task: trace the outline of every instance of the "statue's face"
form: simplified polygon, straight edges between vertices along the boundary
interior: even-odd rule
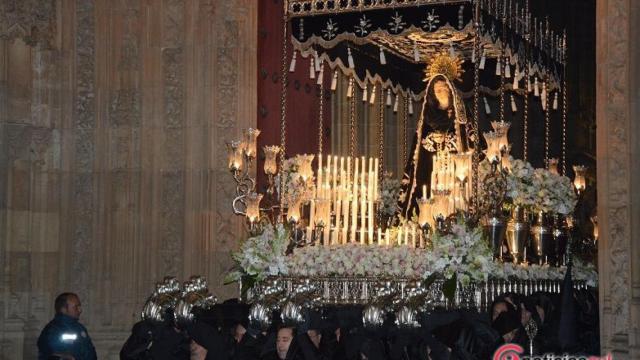
[[[445,81],[440,80],[435,82],[434,86],[434,90],[435,96],[439,104],[439,109],[448,109],[450,104],[451,94],[448,86]]]

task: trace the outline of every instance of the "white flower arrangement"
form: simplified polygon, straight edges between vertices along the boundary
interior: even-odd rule
[[[571,181],[568,177],[553,173],[546,169],[542,168],[534,169],[532,165],[528,162],[510,157],[508,162],[512,165],[506,175],[507,185],[507,191],[506,195],[509,203],[515,206],[519,206],[529,210],[567,215],[571,213],[576,205],[577,199],[576,195],[573,189]],[[487,160],[481,162],[479,168],[480,178],[484,178],[491,170]]]
[[[309,176],[305,180],[300,172],[301,165],[304,161],[304,157],[309,155],[297,155],[294,157],[286,159],[283,163],[280,171],[276,177],[276,184],[280,185],[280,176],[284,176],[284,191],[282,199],[284,205],[287,206],[296,203],[299,199],[304,203],[312,199],[315,193],[315,176]]]
[[[440,235],[436,233],[432,238],[433,246],[433,252],[438,261],[432,265],[432,270],[442,274],[447,279],[451,279],[454,275],[458,282],[465,286],[471,281],[486,281],[491,271],[492,259],[492,253],[487,244],[482,238],[482,229],[478,227],[469,229],[465,225],[459,224],[454,224],[449,234]]]
[[[549,213],[556,213],[566,215],[572,213],[578,200],[573,188],[571,181],[568,177],[553,173],[543,168],[534,170],[533,181],[534,187],[537,191],[536,196],[536,201],[533,207],[534,211],[541,211]]]
[[[289,241],[289,233],[281,223],[274,226],[270,224],[266,224],[261,234],[249,238],[242,243],[239,250],[231,255],[239,267],[227,275],[226,282],[235,282],[240,280],[244,276],[251,277],[258,281],[262,280],[268,276],[286,275],[288,271],[288,260],[285,254]]]
[[[385,217],[392,217],[399,212],[399,208],[398,201],[401,189],[401,184],[400,180],[396,179],[391,172],[385,172],[381,183],[380,200],[380,210],[381,214]]]
[[[229,281],[237,281],[243,276],[250,276],[259,281],[268,276],[325,277],[365,277],[426,279],[435,276],[449,280],[456,279],[456,282],[464,286],[472,282],[482,282],[488,279],[559,280],[563,278],[567,267],[553,267],[545,265],[528,265],[494,262],[489,248],[483,239],[480,228],[468,228],[463,225],[454,225],[450,234],[433,236],[433,249],[419,249],[406,246],[365,246],[358,244],[323,246],[308,246],[294,249],[293,253],[286,257],[285,253],[288,242],[288,233],[281,224],[274,227],[268,226],[261,235],[250,238],[242,244],[240,251],[233,255],[240,269],[233,272],[228,276]],[[597,285],[597,273],[593,266],[576,261],[572,272],[574,280],[584,281],[591,286]]]

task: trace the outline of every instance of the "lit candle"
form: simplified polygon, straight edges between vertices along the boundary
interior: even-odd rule
[[[316,191],[316,197],[319,198],[322,196],[322,154],[319,154],[318,157],[317,180]]]
[[[257,138],[260,134],[260,130],[251,128],[247,128],[244,133],[245,137],[245,142],[246,146],[244,150],[246,155],[251,158],[255,157],[257,152]]]
[[[353,187],[351,199],[351,213],[352,217],[351,222],[351,240],[356,243],[357,214],[358,200],[358,173],[359,169],[358,162],[358,158],[354,158],[354,168]]]
[[[336,201],[337,197],[337,188],[338,170],[337,172],[338,157],[336,156],[334,156],[333,167],[333,191],[334,197],[333,195],[333,200]]]
[[[415,248],[416,246],[416,237],[415,226],[412,226],[411,229],[412,247]]]
[[[263,196],[262,194],[254,193],[250,193],[245,196],[246,208],[246,216],[249,220],[251,224],[259,220],[260,213],[260,202]]]
[[[335,230],[336,236],[339,236],[341,227],[341,219],[342,203],[340,199],[342,195],[342,191],[340,191],[341,189],[340,188],[336,190],[338,190],[338,194],[337,199],[334,203],[336,207],[335,210]]]
[[[366,164],[366,160],[364,156],[361,159],[361,175],[360,192],[361,190],[360,197],[361,202],[360,204],[361,208],[360,217],[361,241],[364,245],[365,230],[366,226],[366,220],[367,212],[368,208],[366,202]]]
[[[407,228],[405,228],[404,233],[404,245],[409,245],[408,239],[409,233],[409,229]]]
[[[379,197],[379,182],[378,184],[379,178],[379,159],[375,157],[374,172],[374,201],[377,201]]]
[[[432,155],[432,163],[433,165],[431,175],[430,188],[432,192],[436,189],[436,176],[438,169],[438,164],[436,154]]]
[[[280,146],[274,145],[270,146],[264,146],[263,149],[265,156],[265,160],[263,168],[266,175],[275,175],[277,172],[277,161],[276,156],[281,150]]]

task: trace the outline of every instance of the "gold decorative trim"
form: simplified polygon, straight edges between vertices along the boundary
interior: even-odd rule
[[[334,0],[289,0],[285,5],[285,12],[290,17],[300,17],[314,15],[334,14],[354,12],[359,12],[375,10],[392,9],[422,6],[425,5],[442,5],[471,3],[471,0],[388,0],[384,1],[378,0],[350,0],[346,1]]]

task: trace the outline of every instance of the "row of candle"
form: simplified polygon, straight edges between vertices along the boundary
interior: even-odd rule
[[[379,195],[378,171],[379,159],[375,158],[362,158],[341,157],[319,154],[318,159],[316,177],[316,195],[310,202],[310,216],[306,234],[310,240],[313,231],[312,226],[322,226],[323,236],[328,244],[343,244],[349,241],[363,243],[374,242],[375,210]]]
[[[395,228],[392,233],[389,228],[383,231],[379,228],[373,233],[374,235],[364,243],[357,241],[352,241],[352,243],[382,246],[407,246],[415,248],[422,248],[426,247],[427,239],[424,232],[415,225],[405,225]],[[340,245],[344,243],[334,241],[334,235],[341,232],[333,226],[331,229],[326,228],[318,229],[317,230],[321,237],[309,238],[307,239],[316,239],[318,245],[323,245],[327,246],[334,245]],[[367,233],[367,229],[356,230],[356,234]]]

